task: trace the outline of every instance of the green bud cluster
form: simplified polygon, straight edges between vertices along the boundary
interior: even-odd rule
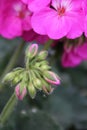
[[[22,67],[14,69],[12,70],[14,71],[12,71],[7,74],[6,75],[3,79],[2,83],[3,82],[11,82],[13,85],[16,84],[22,80],[23,76],[24,68],[20,68]]]
[[[32,97],[30,98],[34,98],[38,90],[40,91],[42,90],[47,94],[51,93],[53,90],[52,86],[51,88],[52,83],[56,82],[55,79],[57,80],[57,75],[54,73],[49,70],[51,70],[51,66],[49,66],[49,64],[46,60],[48,53],[47,51],[42,51],[38,52],[38,45],[36,44],[32,44],[34,45],[30,45],[26,50],[25,55],[25,68],[19,68],[15,69],[11,72],[6,75],[3,80],[3,82],[8,82],[8,81],[12,82],[13,85],[15,85],[19,84],[20,88],[20,93],[21,95],[23,91],[26,86],[26,90],[30,93],[28,94]],[[50,73],[52,74],[50,77]],[[52,76],[53,74],[53,78]],[[18,93],[17,94],[18,96]]]

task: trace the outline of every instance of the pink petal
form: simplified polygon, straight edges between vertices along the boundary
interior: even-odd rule
[[[22,33],[21,21],[17,18],[13,16],[9,16],[4,20],[6,21],[2,21],[4,22],[0,25],[1,27],[1,35],[7,38],[13,38],[17,36],[20,36]]]
[[[32,29],[31,22],[31,18],[32,17],[28,16],[24,19],[23,18],[22,25],[23,30],[24,30],[28,31]]]
[[[82,35],[84,28],[83,24],[84,22],[84,16],[82,12],[77,13],[75,12],[69,12],[71,13],[67,13],[67,16],[71,17],[69,16],[73,17],[71,18],[72,24],[72,26],[70,30],[67,35],[67,38],[74,39]]]
[[[87,60],[87,43],[85,43],[83,44],[79,46],[78,45],[77,52],[78,50],[78,55],[82,57],[84,59],[82,60]]]
[[[51,0],[30,0],[29,7],[30,10],[34,12],[41,10],[50,4]]]
[[[66,35],[69,31],[71,27],[71,19],[69,19],[69,18],[65,16],[61,17],[58,17],[58,15],[56,11],[49,8],[45,8],[42,12],[41,10],[40,12],[33,15],[31,21],[32,26],[34,30],[35,31],[40,34],[48,35],[50,38],[54,39],[58,39],[63,37],[66,36]]]

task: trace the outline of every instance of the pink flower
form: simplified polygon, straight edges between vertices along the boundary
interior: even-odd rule
[[[32,28],[31,25],[31,21],[30,23],[31,17],[31,13],[28,9],[26,4],[25,6],[25,4],[20,1],[22,0],[1,0],[0,3],[0,25],[1,35],[7,38],[13,38],[17,36],[21,36],[23,31],[26,30],[26,31],[31,29]]]
[[[33,0],[33,2],[30,0],[30,4],[29,9],[33,11],[34,13],[31,19],[31,23],[34,30],[35,31],[40,34],[43,35],[47,35],[51,38],[54,39],[58,39],[63,37],[66,36],[69,38],[75,38],[80,36],[83,32],[83,21],[84,17],[82,9],[82,0],[49,0],[51,1],[45,0],[46,1],[40,0]],[[37,8],[39,8],[38,4],[35,2],[39,1],[41,6],[40,5],[40,10],[37,10]]]
[[[84,44],[76,46],[77,47],[72,46],[72,48],[68,51],[66,48],[62,56],[62,66],[65,67],[74,67],[80,64],[83,60],[87,60],[87,43],[84,43]]]
[[[23,39],[28,42],[36,41],[37,43],[42,44],[46,43],[49,39],[48,36],[44,35],[40,35],[34,32],[32,28],[30,31],[24,31],[22,35]]]

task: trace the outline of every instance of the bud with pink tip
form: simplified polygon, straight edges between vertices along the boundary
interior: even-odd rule
[[[20,85],[18,84],[15,88],[15,92],[17,97],[19,100],[23,100],[23,99],[25,96],[27,92],[26,87],[23,88],[22,92],[20,92]]]
[[[32,58],[37,54],[38,50],[38,44],[33,44],[29,46],[29,51],[28,49],[29,53],[29,57]]]
[[[60,84],[60,79],[54,72],[48,71],[45,73],[44,79],[45,77],[45,80],[51,84],[58,85]]]

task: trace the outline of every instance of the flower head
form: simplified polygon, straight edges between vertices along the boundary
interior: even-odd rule
[[[68,50],[70,51],[67,51],[67,49],[66,47],[62,56],[62,65],[65,67],[74,67],[80,64],[83,60],[87,60],[87,43],[86,42],[80,45],[70,47],[72,48]]]
[[[32,10],[34,13],[31,19],[31,23],[34,30],[35,31],[40,34],[44,35],[48,35],[50,38],[54,39],[58,39],[63,37],[66,36],[69,38],[75,38],[80,36],[83,32],[83,21],[84,17],[83,12],[81,9],[81,7],[82,1],[80,0],[50,0],[48,5],[48,0],[47,2],[46,0],[44,5],[42,0],[40,1],[41,7],[43,6],[43,8],[41,8],[41,9],[37,11],[37,7],[35,5],[34,8]],[[34,0],[33,3],[31,1],[32,6],[33,8],[33,6],[37,0]],[[36,8],[36,12],[35,10]]]
[[[60,83],[60,78],[55,73],[51,71],[51,68],[46,60],[47,54],[48,54],[47,51],[42,51],[38,53],[38,44],[34,44],[30,45],[26,50],[25,57],[25,68],[21,68],[15,69],[13,71],[6,75],[3,81],[5,82],[9,81],[13,83],[12,84],[16,85],[15,90],[16,95],[19,100],[22,100],[26,94],[27,92],[28,91],[31,98],[34,98],[36,95],[36,93],[39,89],[39,91],[43,90],[46,94],[48,94],[52,93],[53,89],[51,86],[54,85],[59,85]]]

